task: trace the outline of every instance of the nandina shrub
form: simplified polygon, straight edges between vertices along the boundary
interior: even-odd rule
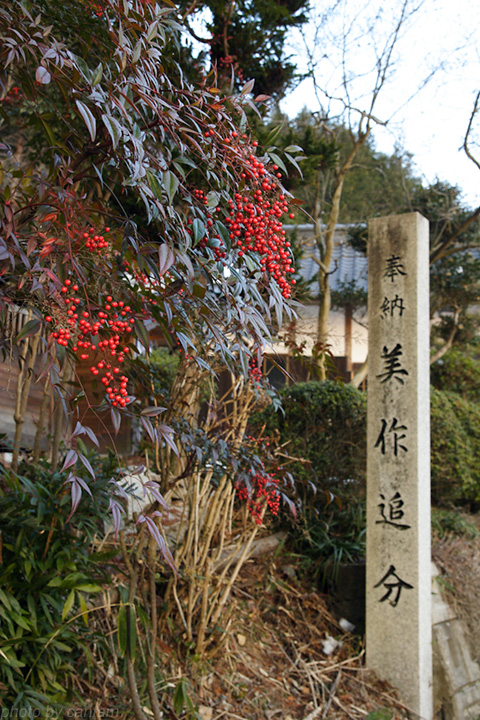
[[[263,348],[287,316],[293,319],[293,256],[281,222],[289,212],[289,197],[281,185],[287,169],[274,146],[261,153],[248,128],[245,109],[255,110],[263,98],[253,98],[251,82],[236,96],[225,96],[216,85],[214,73],[195,86],[181,67],[181,16],[178,8],[135,0],[102,0],[94,5],[68,0],[60,4],[37,0],[0,7],[0,111],[3,119],[0,185],[0,314],[4,322],[3,350],[19,364],[19,377],[12,473],[17,474],[30,384],[44,388],[32,461],[34,468],[45,453],[51,458],[52,478],[58,481],[67,523],[75,526],[84,502],[95,495],[97,470],[86,451],[86,443],[99,445],[99,438],[86,419],[91,413],[114,441],[125,417],[141,429],[156,476],[143,485],[153,499],[149,509],[138,515],[134,533],[121,531],[121,468],[112,468],[106,496],[120,544],[128,590],[120,605],[118,643],[136,717],[142,720],[145,702],[136,683],[135,664],[141,654],[146,663],[142,673],[154,717],[160,719],[156,641],[160,633],[180,637],[199,654],[225,640],[229,594],[266,511],[276,510],[284,475],[274,462],[244,444],[246,417],[261,394],[271,392],[259,372]],[[148,368],[153,334],[180,356],[178,371],[164,388]],[[184,502],[186,527],[168,546],[165,539],[166,506],[175,500]],[[223,409],[212,383],[222,373],[230,374],[232,390]],[[137,638],[136,612],[140,613],[140,593],[149,609],[141,640]],[[161,614],[156,596],[159,577],[166,586]],[[246,490],[246,506],[238,503],[237,492]],[[41,445],[49,426],[49,448]],[[81,383],[86,371],[92,382]]]
[[[86,462],[76,446],[79,436],[97,442],[94,431],[84,423],[85,405],[102,419],[108,413],[115,434],[125,416],[137,417],[149,438],[164,451],[178,452],[171,421],[184,410],[167,406],[162,397],[149,400],[134,395],[129,369],[140,346],[150,350],[149,328],[155,325],[164,339],[200,368],[212,371],[218,357],[226,368],[247,375],[249,362],[290,308],[288,302],[294,286],[292,253],[281,222],[290,207],[280,179],[286,168],[272,147],[262,156],[245,123],[245,106],[255,109],[250,82],[237,97],[222,97],[213,82],[196,86],[188,82],[179,64],[181,27],[174,8],[163,9],[151,2],[105,0],[97,14],[87,5],[70,0],[74,29],[63,30],[66,7],[52,8],[43,2],[0,9],[0,57],[7,70],[0,96],[4,121],[1,197],[3,207],[0,258],[3,262],[0,312],[27,311],[29,320],[17,335],[5,339],[6,351],[17,350],[21,374],[45,381],[45,393],[56,393],[70,426],[66,440],[71,449],[62,463],[72,494],[72,512],[88,486],[76,469]],[[66,428],[58,409],[53,432],[53,465],[59,465],[59,438]],[[92,397],[82,387],[78,365],[85,362],[94,380]],[[20,412],[15,441],[13,468],[17,467],[23,422]]]

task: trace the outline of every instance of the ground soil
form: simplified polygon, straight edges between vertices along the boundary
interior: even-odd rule
[[[332,720],[366,718],[372,711],[389,708],[391,712],[377,717],[392,720],[406,717],[403,706],[398,702],[392,689],[365,670],[363,639],[352,633],[346,633],[328,609],[327,598],[312,588],[310,581],[298,579],[291,564],[282,569],[282,561],[272,562],[267,559],[246,564],[233,598],[236,608],[235,630],[231,635],[220,658],[213,662],[210,671],[203,680],[199,693],[200,710],[206,720],[234,719],[249,720],[310,720],[325,718]],[[327,656],[324,643],[329,637],[339,643]]]
[[[170,640],[159,647],[159,662],[164,681],[159,691],[165,719],[178,720],[320,720],[405,720],[407,712],[392,688],[365,669],[363,637],[343,629],[330,607],[330,600],[317,589],[311,578],[302,573],[299,561],[286,553],[274,557],[257,558],[246,563],[236,584],[229,606],[230,629],[222,648],[208,658],[187,660],[179,650],[181,643]],[[480,536],[473,538],[449,534],[433,541],[433,557],[442,574],[445,597],[468,626],[473,648],[480,663]],[[110,706],[114,696],[121,713],[115,720],[126,720],[133,716],[124,679],[118,677],[103,683],[103,692],[96,691],[95,707]],[[173,694],[181,678],[185,679],[187,692],[195,707],[195,715],[174,710]],[[144,706],[147,719],[152,713]]]

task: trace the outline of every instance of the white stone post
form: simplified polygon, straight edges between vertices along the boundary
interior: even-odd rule
[[[366,665],[399,690],[402,702],[410,708],[414,717],[432,720],[432,658],[430,500],[430,396],[429,373],[429,242],[428,221],[417,213],[373,219],[369,224],[368,256],[369,260],[369,361],[368,384],[367,485]]]

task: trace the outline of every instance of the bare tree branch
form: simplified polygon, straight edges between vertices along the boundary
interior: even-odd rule
[[[479,109],[480,97],[480,90],[477,94],[472,112],[469,121],[467,129],[465,136],[463,147],[468,158],[480,169],[480,162],[475,158],[470,149],[468,145],[469,137],[472,130],[473,123],[476,115]]]

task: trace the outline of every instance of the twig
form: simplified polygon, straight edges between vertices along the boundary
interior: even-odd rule
[[[334,697],[336,690],[341,674],[341,670],[339,670],[330,690],[329,694],[323,713],[321,717],[325,718],[330,705]]]

